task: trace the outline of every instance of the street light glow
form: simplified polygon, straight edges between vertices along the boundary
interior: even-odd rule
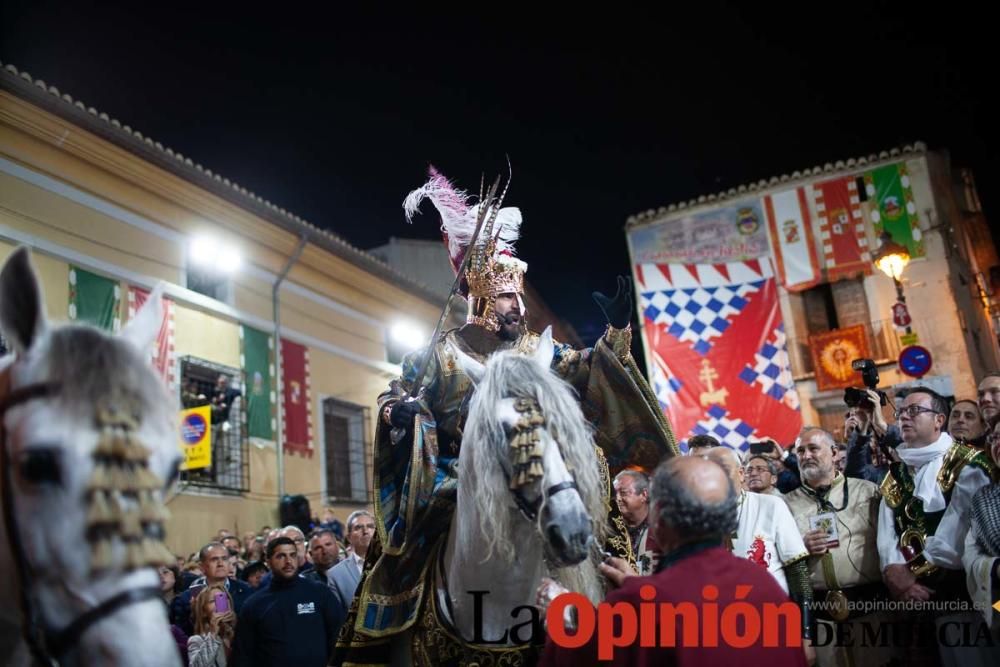
[[[874,263],[882,272],[897,282],[911,259],[906,247],[893,241],[888,232],[884,232],[881,237],[881,243],[875,254]]]
[[[190,245],[190,258],[193,264],[203,268],[224,273],[233,273],[240,267],[242,260],[238,251],[235,247],[222,244],[217,238],[205,235],[192,238]]]
[[[392,326],[390,333],[393,340],[410,350],[415,350],[421,347],[424,343],[424,334],[422,330],[411,323],[404,322],[400,322]]]
[[[212,263],[218,251],[218,243],[215,238],[204,236],[194,238],[191,242],[190,253],[191,260],[200,265],[207,266]]]
[[[226,247],[220,250],[218,257],[218,266],[220,270],[226,273],[233,273],[241,266],[241,258],[238,252],[234,248]]]

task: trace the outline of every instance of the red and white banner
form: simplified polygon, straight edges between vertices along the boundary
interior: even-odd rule
[[[817,213],[820,220],[820,235],[823,246],[827,277],[830,282],[860,274],[869,275],[872,270],[864,219],[855,181],[851,176],[813,185]]]
[[[764,197],[764,206],[779,280],[789,291],[798,291],[810,288],[819,282],[820,276],[816,247],[805,189],[800,187],[795,189],[770,195]]]
[[[654,391],[685,449],[688,436],[707,433],[734,449],[746,449],[749,439],[767,436],[784,445],[793,441],[802,425],[799,400],[791,374],[783,324],[778,303],[776,282],[767,259],[717,264],[640,264],[636,266],[641,311],[644,319],[643,337],[651,360],[649,375]]]
[[[283,419],[283,435],[285,450],[312,456],[311,399],[309,360],[308,350],[305,346],[282,339],[280,346],[282,369]]]
[[[163,319],[155,343],[151,352],[151,362],[154,368],[172,392],[177,389],[176,375],[176,360],[174,342],[174,303],[170,299],[163,297]],[[134,286],[129,286],[128,295],[128,319],[132,319],[149,297],[150,291]]]

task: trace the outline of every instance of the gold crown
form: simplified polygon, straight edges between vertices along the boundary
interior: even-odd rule
[[[494,255],[489,252],[481,267],[470,266],[467,270],[468,294],[470,298],[493,297],[507,293],[524,294],[524,276],[527,269],[527,264],[509,255]]]

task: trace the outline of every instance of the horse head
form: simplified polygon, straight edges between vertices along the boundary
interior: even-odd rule
[[[165,515],[162,499],[166,484],[175,478],[179,463],[175,405],[149,363],[147,351],[160,326],[162,304],[159,288],[117,338],[89,326],[48,326],[41,291],[26,249],[18,248],[0,271],[0,327],[15,353],[1,361],[2,474],[4,523],[0,540],[0,562],[6,570],[0,577],[18,586],[21,597],[20,623],[26,628],[25,638],[35,658],[48,664],[177,665],[177,651],[159,595],[156,565],[173,560],[162,541]]]
[[[476,385],[463,435],[459,482],[475,484],[474,498],[479,507],[483,534],[490,546],[510,561],[517,545],[510,543],[510,520],[518,515],[499,508],[516,506],[526,519],[537,522],[548,560],[558,568],[579,564],[589,556],[596,529],[603,516],[598,470],[591,430],[583,415],[572,388],[550,369],[554,349],[550,328],[545,329],[533,354],[525,355],[512,350],[494,353],[483,364],[457,350],[458,364]]]

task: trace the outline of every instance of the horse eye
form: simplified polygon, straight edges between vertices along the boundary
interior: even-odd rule
[[[21,477],[26,481],[32,484],[50,484],[57,485],[62,483],[62,473],[58,454],[55,449],[31,449],[24,454],[19,463]]]

